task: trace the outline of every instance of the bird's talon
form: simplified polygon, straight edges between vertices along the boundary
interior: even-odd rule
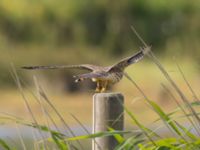
[[[100,93],[102,91],[98,88],[96,88],[95,92],[98,93]]]
[[[105,92],[106,90],[107,89],[103,88],[101,89],[101,93]]]

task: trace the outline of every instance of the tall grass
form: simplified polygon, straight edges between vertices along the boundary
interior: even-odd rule
[[[14,67],[12,67],[12,75],[21,94],[26,108],[29,115],[29,121],[7,113],[2,113],[0,117],[4,122],[11,121],[17,124],[16,127],[23,125],[34,129],[31,136],[38,137],[33,141],[34,149],[47,149],[74,150],[85,149],[82,141],[88,139],[93,139],[97,137],[114,136],[119,144],[115,149],[118,150],[132,150],[136,149],[147,150],[152,150],[156,149],[161,150],[167,150],[171,149],[175,150],[179,150],[183,149],[190,150],[200,149],[200,142],[199,138],[200,132],[199,124],[200,124],[199,112],[194,108],[200,105],[198,97],[187,80],[180,66],[178,64],[177,66],[182,76],[194,98],[193,102],[187,98],[184,92],[179,87],[159,61],[152,51],[147,55],[159,69],[168,82],[171,84],[171,88],[176,92],[176,95],[172,94],[171,90],[164,85],[162,85],[165,91],[170,95],[177,105],[177,109],[169,113],[167,113],[156,103],[149,98],[138,84],[126,72],[124,75],[140,92],[143,97],[144,102],[148,105],[149,108],[157,114],[158,118],[155,122],[162,120],[161,125],[153,129],[146,126],[141,123],[141,118],[138,119],[137,114],[134,113],[125,106],[123,107],[133,126],[138,126],[137,130],[114,131],[111,127],[109,131],[92,134],[85,128],[83,124],[79,121],[78,116],[71,115],[74,119],[85,132],[85,135],[77,136],[67,123],[65,121],[63,117],[56,108],[56,107],[47,96],[39,82],[35,76],[34,79],[37,91],[35,95],[31,90],[29,91],[34,97],[43,114],[42,114],[45,119],[45,124],[39,124],[38,120],[35,116],[28,99],[24,93],[24,88],[28,89],[27,85],[19,77]],[[65,128],[65,132],[61,131],[54,119],[49,113],[50,110],[53,111],[60,120]],[[0,146],[7,150],[15,149],[5,139],[0,139]],[[169,133],[171,133],[169,137],[163,137],[156,131],[160,128],[167,128]],[[23,149],[28,149],[22,136],[19,135]],[[184,117],[188,126],[186,128],[179,120],[180,117]],[[180,112],[184,115],[178,117],[174,115]],[[150,47],[144,43],[147,49]],[[183,102],[181,104],[176,97]]]

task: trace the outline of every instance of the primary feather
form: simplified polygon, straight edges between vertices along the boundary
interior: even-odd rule
[[[97,66],[88,64],[84,64],[80,65],[60,65],[46,66],[24,66],[21,68],[26,69],[32,70],[41,69],[61,69],[70,68],[68,69],[72,68],[83,69],[87,70],[92,71],[97,68]]]
[[[142,48],[140,51],[133,55],[121,60],[121,61],[113,65],[109,70],[109,71],[118,70],[119,70],[119,69],[123,71],[126,67],[139,61],[149,52],[151,47],[144,47],[146,48]]]

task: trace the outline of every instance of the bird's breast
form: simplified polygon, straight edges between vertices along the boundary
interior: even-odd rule
[[[122,79],[123,75],[123,72],[119,72],[115,71],[117,72],[109,72],[101,75],[103,76],[101,77],[94,78],[90,79],[94,82],[101,81],[107,81],[112,84],[114,84],[118,82]]]
[[[109,81],[114,84],[115,83],[119,82],[122,78],[123,77],[123,73],[121,72],[112,72],[114,73],[110,73],[107,78],[108,78]]]

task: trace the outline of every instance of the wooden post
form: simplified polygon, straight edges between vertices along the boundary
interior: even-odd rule
[[[124,109],[123,107],[124,101],[123,95],[119,93],[98,93],[93,96],[93,133],[103,132],[108,131],[108,127],[110,127],[114,129],[120,131],[118,130],[122,131],[124,127],[124,117],[123,113]],[[92,150],[113,150],[118,144],[116,140],[113,136],[108,136],[110,137],[101,137],[93,139],[92,146]]]

